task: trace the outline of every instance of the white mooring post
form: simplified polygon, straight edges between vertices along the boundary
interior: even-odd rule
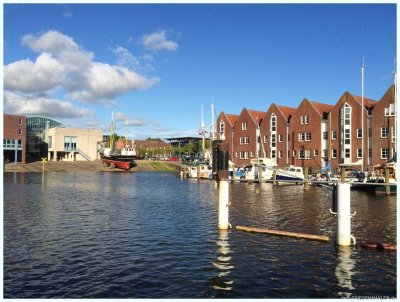
[[[350,246],[352,239],[354,244],[357,243],[355,239],[351,234],[351,218],[356,214],[350,214],[350,204],[351,206],[350,197],[350,184],[346,183],[338,183],[337,188],[337,244],[341,246]]]
[[[221,230],[225,230],[229,229],[229,181],[224,179],[220,179],[222,180],[219,180],[219,191],[218,195],[219,199],[218,223],[218,228]]]

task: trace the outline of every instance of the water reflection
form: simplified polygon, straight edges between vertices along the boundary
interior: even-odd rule
[[[232,252],[228,241],[229,237],[229,234],[227,230],[219,230],[219,238],[217,242],[218,247],[219,247],[217,251],[218,253],[217,261],[213,262],[213,264],[218,270],[218,277],[213,278],[212,283],[214,289],[228,291],[232,290],[232,286],[233,282],[232,278],[230,276],[231,270],[235,267],[231,263],[231,256]]]
[[[339,288],[345,291],[339,291],[339,295],[343,297],[350,297],[352,293],[348,291],[355,289],[352,284],[352,276],[355,274],[354,269],[356,264],[355,260],[351,258],[352,251],[352,247],[347,247],[339,246],[337,254],[337,265],[335,269],[335,275],[337,279]]]

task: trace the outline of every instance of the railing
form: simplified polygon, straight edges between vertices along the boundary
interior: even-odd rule
[[[80,153],[86,160],[90,161],[91,159],[91,157],[81,150],[82,149],[76,148],[76,151]]]

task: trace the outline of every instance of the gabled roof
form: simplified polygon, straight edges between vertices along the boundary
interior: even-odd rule
[[[331,112],[329,111],[335,106],[328,104],[318,102],[310,101],[309,101],[315,108],[320,114],[321,115],[323,115],[325,111],[325,113]]]
[[[289,118],[289,116],[293,116],[293,115],[296,110],[296,108],[284,106],[276,105],[276,106],[281,112],[287,121]]]
[[[260,123],[261,119],[263,119],[265,114],[267,113],[263,111],[248,110],[250,114],[256,122],[258,124]]]
[[[376,106],[374,105],[378,102],[375,100],[364,97],[364,106],[367,107],[371,107]],[[360,96],[352,95],[355,100],[361,105],[362,103],[362,97]]]
[[[232,126],[234,126],[239,116],[240,115],[229,114],[225,114],[225,115]]]

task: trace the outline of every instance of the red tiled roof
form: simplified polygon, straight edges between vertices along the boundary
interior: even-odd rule
[[[335,106],[328,104],[322,103],[311,101],[309,101],[316,109],[322,116],[324,112],[328,112]]]
[[[162,141],[158,141],[144,140],[135,140],[134,142],[136,146],[141,146],[146,148],[151,147],[164,147],[168,146],[168,144]]]
[[[376,103],[379,103],[375,100],[364,97],[364,106],[369,107],[375,106]],[[358,102],[360,103],[358,104],[362,104],[362,97],[354,95],[352,95],[354,99]]]
[[[229,114],[225,114],[227,118],[231,124],[233,126],[234,126],[239,116],[240,115]]]
[[[251,115],[259,125],[261,119],[263,118],[266,113],[267,112],[262,111],[248,110]]]
[[[281,111],[287,121],[290,115],[294,116],[293,115],[296,110],[296,108],[284,106],[278,105],[276,105],[280,111]]]

